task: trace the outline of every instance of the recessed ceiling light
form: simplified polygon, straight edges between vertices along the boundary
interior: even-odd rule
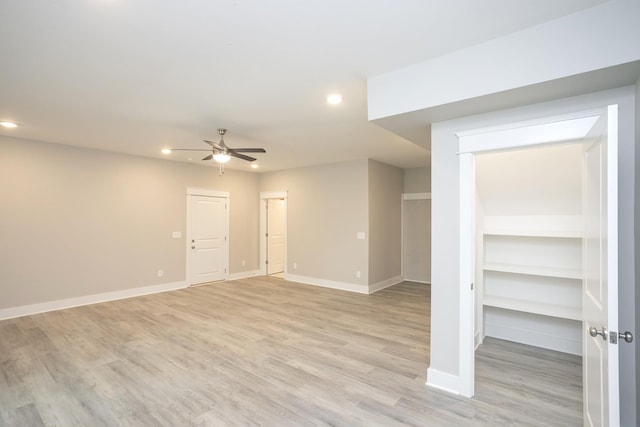
[[[18,125],[16,123],[8,121],[0,121],[0,126],[7,128],[16,128]]]
[[[327,96],[327,103],[331,105],[337,105],[341,104],[342,100],[342,96],[339,94],[334,93]]]
[[[161,150],[162,153],[166,155],[171,154],[172,150],[168,148],[165,148]]]
[[[251,164],[251,165],[250,167],[254,169],[257,169],[259,167],[258,164]]]

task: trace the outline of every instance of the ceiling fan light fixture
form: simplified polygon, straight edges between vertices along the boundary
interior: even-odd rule
[[[231,156],[225,153],[217,153],[213,155],[213,158],[216,162],[221,163],[225,163],[229,161],[230,160]]]

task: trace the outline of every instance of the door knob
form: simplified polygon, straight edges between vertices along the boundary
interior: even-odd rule
[[[193,246],[190,248],[194,249],[197,247]]]
[[[603,327],[602,326],[602,330],[598,330],[597,328],[593,326],[589,328],[589,333],[591,337],[595,337],[599,335],[606,341],[608,336],[607,328]]]
[[[622,338],[625,342],[630,343],[633,341],[633,335],[631,332],[627,331],[623,333],[621,332],[618,333],[619,337],[622,341]]]

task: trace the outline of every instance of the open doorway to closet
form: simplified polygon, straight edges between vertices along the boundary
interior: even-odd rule
[[[519,368],[539,371],[540,392],[556,399],[565,399],[571,393],[575,394],[574,414],[588,425],[616,425],[618,417],[618,358],[617,341],[607,330],[617,330],[617,106],[505,127],[497,130],[475,131],[460,135],[461,195],[461,286],[463,301],[471,307],[466,312],[470,323],[462,322],[469,339],[462,342],[471,356],[463,366],[473,395],[473,348],[489,337],[529,345],[529,363],[518,364]],[[575,356],[575,379],[560,379],[567,369],[550,376],[545,366],[548,350]],[[562,408],[570,408],[572,402],[566,401]],[[472,330],[467,330],[467,325],[476,325]],[[490,356],[498,364],[498,357]]]
[[[261,274],[284,278],[286,271],[286,254],[287,238],[286,234],[287,214],[287,194],[285,190],[281,192],[265,192],[260,194],[260,258]]]

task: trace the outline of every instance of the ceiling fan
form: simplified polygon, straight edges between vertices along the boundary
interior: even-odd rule
[[[232,156],[233,157],[251,162],[255,161],[257,159],[255,158],[241,153],[266,153],[266,150],[262,148],[232,148],[226,145],[224,141],[224,136],[228,129],[221,128],[217,129],[220,136],[220,142],[215,142],[207,140],[202,140],[211,146],[211,149],[169,149],[172,151],[211,151],[211,154],[206,156],[201,160],[205,161],[213,159],[220,164],[220,174],[224,173],[224,163],[228,162]]]

